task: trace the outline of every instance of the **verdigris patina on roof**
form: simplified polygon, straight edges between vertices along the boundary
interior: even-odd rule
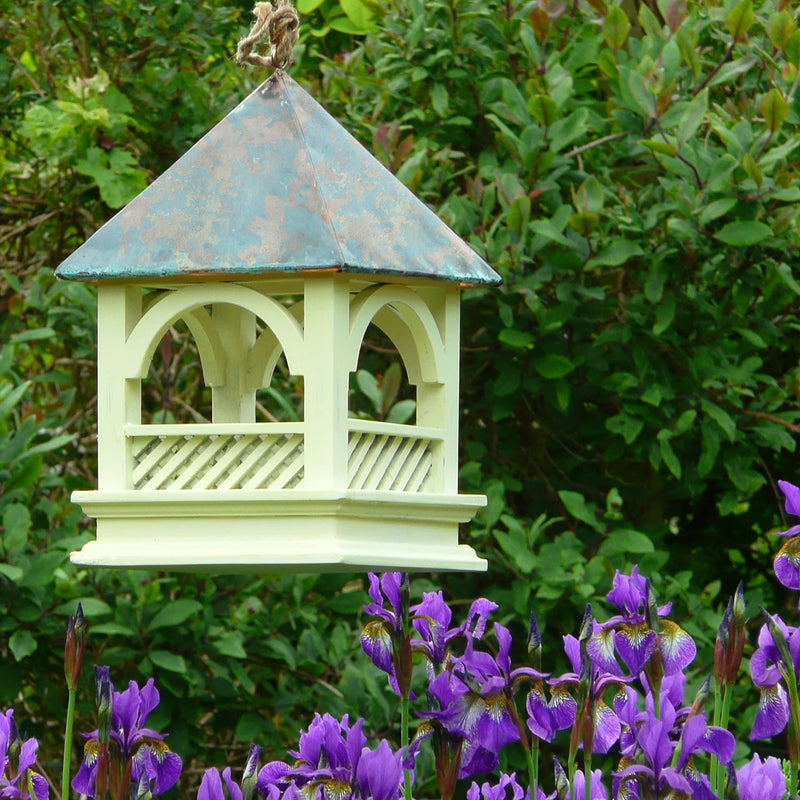
[[[232,277],[326,269],[377,276],[414,277],[471,285],[500,283],[500,276],[282,70],[277,71],[145,190],[64,261],[56,271],[60,278],[92,281]]]

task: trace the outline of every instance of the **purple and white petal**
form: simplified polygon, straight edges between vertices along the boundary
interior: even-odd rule
[[[648,627],[646,623],[642,622],[632,625],[622,623],[615,638],[615,645],[619,656],[634,675],[638,675],[644,668],[655,649],[657,640],[656,633]]]
[[[595,705],[594,714],[594,728],[593,749],[595,753],[604,754],[608,752],[620,738],[621,728],[620,722],[614,711],[601,700]]]
[[[778,552],[773,562],[774,572],[780,583],[790,589],[796,590],[800,588],[800,536],[795,535],[785,541]]]
[[[783,731],[789,721],[789,706],[787,693],[782,684],[778,683],[772,686],[766,686],[761,688],[758,711],[750,736],[751,740],[767,739]]]
[[[664,619],[660,624],[661,629],[658,638],[662,659],[662,664],[665,675],[671,675],[680,672],[694,660],[697,651],[695,643],[689,634],[672,621]]]

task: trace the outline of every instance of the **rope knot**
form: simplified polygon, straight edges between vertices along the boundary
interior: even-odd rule
[[[256,2],[253,11],[255,18],[249,34],[237,43],[236,60],[239,64],[248,63],[253,65],[274,68],[284,68],[290,63],[292,50],[299,37],[299,17],[290,0],[276,0],[274,7],[271,2]],[[254,51],[255,44],[268,37],[270,44],[270,49],[267,55],[262,55]]]

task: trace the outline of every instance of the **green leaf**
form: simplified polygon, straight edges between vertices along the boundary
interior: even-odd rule
[[[224,633],[212,642],[212,645],[217,652],[223,655],[239,659],[247,658],[247,653],[243,646],[243,638],[240,633],[233,631],[229,631]]]
[[[649,140],[640,140],[638,143],[654,152],[672,157],[677,156],[677,150],[675,146],[667,142],[660,140]]]
[[[619,238],[614,238],[608,246],[597,255],[587,261],[586,267],[591,267],[604,265],[609,266],[619,266],[627,262],[633,258],[644,255],[642,248],[635,242],[629,239]]]
[[[621,49],[627,38],[630,27],[630,22],[626,14],[620,6],[613,6],[608,12],[603,22],[602,29],[602,35],[608,46],[616,53]]]
[[[577,211],[582,211],[594,214],[599,214],[603,208],[604,202],[604,196],[602,184],[594,176],[590,176],[582,182],[578,188],[572,190],[573,203]]]
[[[638,554],[654,552],[654,546],[651,539],[647,535],[632,529],[618,529],[609,533],[598,549],[598,555],[608,558],[615,555]]]
[[[13,583],[18,582],[23,575],[23,571],[21,568],[4,563],[0,563],[0,575],[4,576]]]
[[[704,88],[689,104],[680,121],[679,127],[677,132],[678,140],[683,143],[688,142],[694,135],[705,118],[708,108],[708,89]]]
[[[192,617],[197,615],[203,608],[202,604],[195,600],[185,599],[177,599],[163,605],[147,626],[147,630],[152,631],[162,628],[169,627],[175,627],[180,625]]]
[[[534,339],[533,335],[529,331],[524,331],[514,328],[503,328],[498,335],[498,341],[513,349],[527,349],[532,346]]]
[[[163,650],[151,650],[146,653],[154,665],[160,668],[168,671],[182,674],[187,672],[187,666],[184,658],[180,655]]]
[[[347,16],[359,32],[368,32],[374,25],[373,15],[367,4],[359,0],[338,0],[342,8]]]
[[[726,24],[735,42],[742,41],[749,30],[752,26],[755,20],[752,0],[740,0],[729,13],[726,19]]]
[[[680,480],[682,472],[680,463],[668,439],[666,438],[659,438],[659,447],[662,459],[669,470],[676,479]]]
[[[768,129],[771,134],[775,134],[781,126],[788,113],[788,105],[782,94],[777,88],[773,87],[764,97],[759,107]]]
[[[383,402],[383,395],[375,376],[367,370],[358,370],[356,373],[356,382],[359,388],[368,399],[372,402],[376,412],[380,413]]]
[[[705,423],[702,426],[702,448],[700,457],[698,463],[697,471],[700,478],[704,478],[710,474],[715,467],[720,448],[720,438],[716,424],[712,425]]]
[[[567,490],[559,490],[558,495],[567,511],[571,516],[583,522],[598,531],[603,532],[605,527],[601,520],[597,519],[596,508],[593,504],[588,504],[582,494]]]
[[[544,356],[534,360],[533,365],[535,369],[542,377],[550,380],[554,380],[562,377],[568,374],[575,368],[575,364],[569,359],[563,356],[553,353],[549,353]]]
[[[296,654],[295,650],[289,642],[282,637],[276,636],[272,636],[265,643],[267,649],[271,651],[277,657],[293,669],[297,667],[296,660]]]
[[[703,411],[708,417],[715,421],[725,434],[730,441],[734,441],[736,434],[736,425],[734,421],[726,411],[714,403],[702,397],[700,403]]]
[[[14,657],[17,662],[21,661],[36,651],[37,647],[37,642],[29,630],[17,630],[10,636],[8,644],[10,649]]]
[[[734,197],[725,197],[711,202],[701,208],[698,220],[701,226],[705,226],[710,222],[728,213],[738,202],[738,198]]]
[[[623,436],[627,444],[633,443],[641,432],[644,426],[644,421],[639,418],[631,416],[623,412],[614,416],[610,417],[606,420],[606,428],[611,432]]]
[[[538,559],[532,551],[523,530],[512,530],[507,533],[497,529],[492,530],[493,535],[502,549],[521,573],[529,573],[533,571],[537,564]]]
[[[557,108],[555,102],[547,95],[537,94],[532,96],[528,103],[528,109],[532,116],[545,127],[549,127],[556,121],[557,115]]]
[[[669,295],[657,306],[656,313],[656,321],[653,327],[653,331],[654,335],[658,336],[665,332],[672,324],[676,311],[676,299],[674,295]]]
[[[756,220],[741,220],[727,224],[714,236],[725,244],[735,247],[753,246],[772,236],[772,230],[768,225]]]
[[[447,116],[449,105],[449,96],[446,88],[443,84],[437,83],[431,87],[431,103],[434,110],[438,116],[443,118]]]
[[[768,34],[772,44],[776,47],[783,50],[796,30],[796,24],[792,16],[788,10],[784,8],[777,14],[771,14],[767,28]]]
[[[6,507],[2,517],[3,526],[5,531],[2,538],[2,543],[7,552],[15,549],[26,543],[31,524],[31,520],[30,513],[27,507],[18,503],[12,503]]]
[[[393,405],[386,416],[386,422],[398,424],[404,424],[409,422],[412,418],[416,410],[416,401],[412,399],[407,399],[398,402]]]

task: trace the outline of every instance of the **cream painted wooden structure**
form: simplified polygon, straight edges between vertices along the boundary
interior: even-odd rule
[[[162,206],[185,167],[192,174],[206,174],[192,159],[241,152],[243,145],[234,138],[253,113],[283,114],[269,103],[253,112],[246,103],[266,101],[269,81],[60,267],[60,276],[98,282],[98,489],[74,492],[73,498],[97,524],[97,538],[71,557],[74,563],[97,566],[230,571],[415,570],[485,570],[485,562],[458,540],[458,529],[486,502],[483,496],[458,494],[458,402],[461,275],[442,274],[434,260],[432,270],[369,269],[317,259],[308,266],[279,261],[302,233],[278,245],[263,267],[236,268],[242,240],[230,235],[240,249],[215,265],[206,253],[218,240],[205,244],[203,269],[185,269],[186,252],[160,256],[167,229],[143,247],[141,229],[170,213],[177,228],[195,223]],[[205,424],[142,424],[141,387],[163,335],[181,319],[197,344],[204,381],[212,393],[212,422]],[[348,387],[367,327],[373,323],[395,344],[416,395],[416,420],[403,425],[349,418]],[[284,424],[256,422],[256,391],[269,385],[278,359],[283,353],[290,374],[304,378],[304,420]],[[280,99],[294,102],[293,115],[300,120],[310,98],[284,75]],[[307,156],[318,172],[312,177],[324,196],[324,219],[336,202],[321,173],[320,152]],[[132,259],[142,249],[142,263],[108,272],[113,257]],[[219,186],[199,187],[197,197],[213,196],[220,215]],[[255,193],[278,180],[270,174],[253,177]],[[234,206],[235,216],[216,224],[235,227],[248,212]],[[259,216],[271,208],[269,196],[253,201]],[[380,208],[366,217],[370,224],[380,224]],[[405,203],[410,193],[387,183]],[[473,283],[495,281],[486,264],[487,274]],[[374,160],[355,166],[362,175]],[[375,181],[395,178],[377,171]],[[302,147],[314,138],[303,131]],[[325,112],[310,105],[309,116]],[[288,165],[297,169],[298,155]]]

